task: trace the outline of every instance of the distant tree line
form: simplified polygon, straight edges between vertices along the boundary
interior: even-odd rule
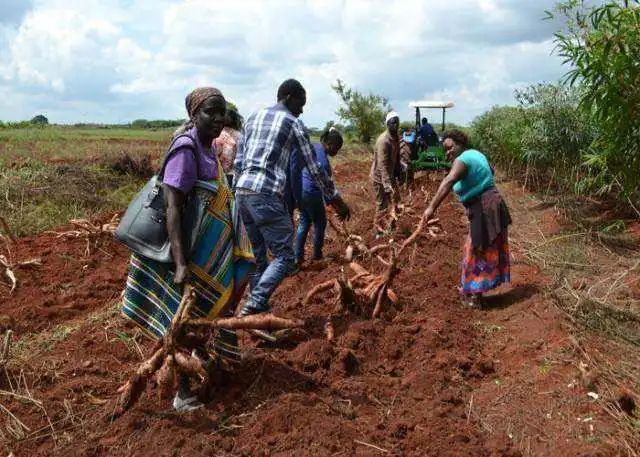
[[[177,127],[181,125],[184,121],[184,119],[172,120],[153,120],[141,119],[137,119],[130,123],[130,128],[136,128],[149,129],[160,128]]]
[[[107,129],[112,128],[151,129],[158,129],[176,127],[181,125],[185,119],[169,120],[162,119],[158,120],[136,119],[130,123],[114,124],[86,123],[76,123],[68,126],[76,128],[103,128]],[[11,122],[6,122],[0,121],[0,128],[17,129],[23,128],[44,127],[57,124],[49,124],[48,118],[42,114],[38,114],[28,121],[27,120]]]

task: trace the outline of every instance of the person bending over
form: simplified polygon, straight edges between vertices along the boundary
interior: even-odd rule
[[[448,175],[442,181],[436,194],[425,211],[424,216],[426,220],[431,219],[446,196],[453,189],[466,209],[469,222],[469,230],[463,252],[460,292],[463,303],[472,306],[481,306],[484,293],[510,281],[510,264],[507,226],[512,222],[506,203],[494,185],[493,171],[485,155],[479,151],[467,148],[468,138],[463,132],[454,129],[444,135],[443,145],[449,161],[454,162]]]
[[[308,233],[311,227],[314,229],[312,259],[317,260],[322,259],[322,255],[327,219],[323,195],[306,166],[301,172],[302,189],[300,201],[298,205],[300,212],[300,218],[297,230],[295,249],[296,262],[299,266],[304,260],[304,250]],[[328,157],[334,157],[339,151],[343,144],[343,138],[339,131],[332,126],[320,137],[320,142],[313,145],[320,168],[331,178],[332,170]]]

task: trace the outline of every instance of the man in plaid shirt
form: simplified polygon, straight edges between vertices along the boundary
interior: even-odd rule
[[[331,178],[324,173],[317,164],[314,150],[305,132],[303,123],[298,119],[306,102],[306,91],[298,81],[290,79],[280,85],[277,96],[278,103],[271,107],[263,109],[251,115],[244,125],[234,164],[236,201],[253,248],[257,263],[257,269],[250,279],[251,295],[240,312],[241,316],[269,311],[269,298],[285,277],[296,269],[293,246],[294,233],[292,220],[284,204],[284,196],[291,153],[295,149],[331,205],[342,219],[350,218],[350,210],[338,193]],[[267,249],[272,253],[272,262],[267,261]]]

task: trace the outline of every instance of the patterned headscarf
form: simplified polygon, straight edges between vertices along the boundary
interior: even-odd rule
[[[186,96],[185,101],[185,106],[190,119],[193,119],[199,108],[206,100],[210,98],[212,99],[223,108],[226,106],[226,102],[222,94],[218,89],[211,87],[198,87]]]
[[[214,100],[215,104],[224,109],[226,106],[226,102],[221,92],[217,89],[213,87],[200,87],[195,89],[186,96],[185,101],[185,106],[189,119],[173,133],[174,138],[190,129],[194,126],[194,117],[204,102],[208,99]]]

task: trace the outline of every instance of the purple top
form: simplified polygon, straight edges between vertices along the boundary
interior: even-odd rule
[[[195,144],[196,150],[194,151],[193,146],[194,142],[187,137],[182,137],[177,140],[171,150],[173,152],[165,167],[163,183],[179,190],[186,194],[193,188],[196,180],[209,181],[218,178],[218,170],[216,153],[212,146],[207,147],[203,146],[197,135],[197,129],[194,127],[186,132],[195,139]],[[197,167],[195,161],[198,160]]]

